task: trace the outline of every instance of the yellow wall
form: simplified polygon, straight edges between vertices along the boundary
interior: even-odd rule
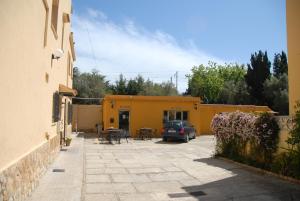
[[[268,107],[264,106],[242,105],[228,105],[206,104],[200,104],[200,98],[186,97],[175,97],[145,96],[105,96],[103,103],[103,116],[104,128],[113,127],[118,128],[119,125],[118,116],[120,110],[130,110],[130,131],[133,136],[135,135],[137,129],[144,127],[150,127],[158,130],[156,137],[160,137],[160,131],[163,125],[163,111],[166,110],[189,111],[189,117],[188,121],[195,126],[198,134],[212,134],[210,127],[211,122],[214,115],[223,112],[233,112],[238,110],[244,112],[256,112],[271,111]],[[110,123],[110,118],[114,118],[114,122]],[[195,104],[197,104],[197,109],[194,108]]]
[[[289,102],[290,114],[292,114],[296,111],[294,111],[295,102],[300,99],[300,78],[299,80],[300,72],[300,0],[286,0],[286,9],[287,31],[287,42],[288,52],[288,61],[289,93]]]
[[[95,132],[96,130],[95,124],[102,124],[102,106],[100,105],[73,105],[73,120],[72,118],[73,132],[74,130],[75,132],[77,127],[77,131],[89,131]]]
[[[267,106],[263,106],[243,105],[232,105],[214,104],[201,104],[200,106],[199,115],[200,115],[199,119],[201,126],[200,130],[200,134],[212,134],[211,128],[210,127],[212,119],[214,115],[222,112],[234,112],[238,110],[238,111],[245,112],[257,112],[272,111]]]
[[[24,1],[16,0],[0,0],[0,23],[1,27],[0,36],[0,90],[2,95],[0,99],[0,126],[1,130],[0,135],[0,171],[12,164],[41,145],[46,142],[45,132],[49,134],[50,138],[57,135],[58,123],[52,123],[52,109],[53,93],[59,89],[59,83],[72,88],[72,77],[68,75],[67,60],[67,55],[71,54],[71,63],[76,58],[72,58],[71,44],[69,39],[70,31],[70,23],[65,23],[64,28],[64,34],[62,33],[63,19],[63,13],[71,14],[71,0],[60,0],[58,15],[58,30],[56,38],[51,28],[51,18],[52,0],[28,0]],[[63,43],[64,56],[58,60],[52,60],[51,57],[54,50],[62,47]],[[48,20],[46,24],[46,11],[44,1],[48,7]],[[67,129],[70,133],[71,125],[68,124]],[[46,35],[46,45],[44,45],[44,39]],[[48,82],[46,78],[48,75]],[[68,102],[71,100],[67,98]]]
[[[157,130],[156,138],[161,136],[160,132],[163,125],[163,111],[166,110],[189,111],[189,120],[195,127],[199,132],[200,126],[198,119],[198,113],[200,101],[200,98],[184,97],[179,97],[151,96],[105,96],[103,103],[103,114],[104,128],[113,127],[118,128],[119,123],[118,116],[120,110],[130,110],[130,132],[133,138],[134,137],[137,129],[144,127],[149,127]],[[114,118],[114,123],[110,123],[110,118]],[[195,103],[198,106],[195,110]]]

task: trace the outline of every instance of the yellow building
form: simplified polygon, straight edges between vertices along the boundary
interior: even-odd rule
[[[195,127],[198,131],[200,129],[200,125],[198,121],[198,114],[200,102],[200,98],[192,97],[168,96],[131,96],[113,95],[109,95],[104,97],[103,104],[103,125],[104,129],[111,127],[119,128],[128,129],[133,138],[135,136],[137,130],[144,127],[149,127],[157,130],[155,137],[160,137],[160,131],[163,126],[163,121],[168,120],[181,119],[190,121]]]
[[[289,109],[291,115],[295,112],[294,108],[296,101],[300,100],[300,78],[299,80],[300,72],[300,0],[286,0],[286,9],[287,31],[287,36],[288,58],[288,67],[289,89]]]
[[[14,200],[23,200],[36,183],[41,173],[50,163],[58,151],[63,140],[71,131],[71,125],[68,116],[71,104],[70,96],[76,95],[72,87],[72,65],[75,58],[73,36],[71,32],[70,22],[72,13],[71,0],[0,0],[0,22],[1,26],[0,37],[0,89],[1,93],[0,104],[0,126],[1,130],[0,137],[0,178],[7,178],[1,185],[5,191],[0,191],[0,197],[7,201],[14,196]]]

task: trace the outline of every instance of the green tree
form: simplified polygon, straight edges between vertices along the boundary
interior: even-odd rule
[[[218,65],[213,62],[209,62],[208,66],[201,65],[198,67],[193,67],[191,75],[187,75],[188,79],[189,79],[188,84],[188,88],[185,94],[189,95],[202,97],[201,98],[204,103],[230,103],[239,102],[236,100],[235,89],[238,83],[241,88],[243,83],[246,72],[243,65],[233,64]]]
[[[269,79],[271,74],[270,71],[271,64],[268,58],[267,53],[267,52],[264,53],[260,50],[257,54],[255,51],[255,53],[251,55],[250,64],[248,64],[247,74],[245,75],[245,79],[248,86],[249,93],[251,97],[254,101],[253,103],[255,104],[262,105],[266,104],[266,101],[264,96],[263,91],[264,86],[263,85],[266,80]]]
[[[219,102],[218,100],[219,103],[228,104],[251,104],[250,94],[248,93],[247,86],[245,80],[240,80],[236,82],[232,81],[226,81],[220,93]]]
[[[81,73],[77,67],[74,67],[73,76],[73,88],[77,90],[78,94],[77,96],[83,98],[102,98],[108,91],[107,92],[108,83],[109,82],[105,81],[105,76],[101,75],[97,70],[92,70],[92,72],[89,72]],[[95,99],[96,100],[86,100],[74,99],[73,102],[75,104],[99,104],[99,100]]]
[[[275,54],[274,58],[273,67],[273,72],[274,76],[278,78],[282,75],[284,74],[288,74],[288,66],[286,53],[283,50],[280,55],[280,53]]]
[[[146,82],[143,77],[139,75],[133,79],[126,80],[123,75],[120,75],[119,80],[116,81],[115,84],[111,85],[110,88],[115,95],[135,95],[156,96],[165,96],[178,95],[178,93],[175,87],[172,83],[168,82],[159,83],[155,83],[149,79]]]
[[[119,78],[120,79],[116,81],[114,86],[113,84],[111,87],[111,88],[114,95],[127,95],[127,81],[122,74],[120,74]]]
[[[287,74],[283,74],[278,77],[273,76],[269,79],[265,81],[264,86],[264,95],[265,97],[269,107],[273,110],[280,113],[282,115],[288,115],[289,108],[288,93],[288,78]]]
[[[138,75],[135,79],[130,79],[127,84],[127,94],[130,95],[138,95],[143,89],[144,82],[144,78],[142,76]]]
[[[215,63],[210,63],[209,66],[200,65],[199,67],[193,67],[191,71],[192,71],[192,75],[188,75],[189,81],[188,86],[190,89],[192,97],[193,96],[199,96],[205,104],[206,103],[216,103],[218,99],[219,95],[220,92],[224,83],[224,80],[219,76],[217,67]]]

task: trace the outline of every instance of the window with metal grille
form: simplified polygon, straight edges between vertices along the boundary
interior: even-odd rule
[[[170,110],[172,111],[163,111],[163,123],[165,123],[167,121],[176,120],[180,120],[187,121],[188,119],[188,111],[176,111]]]
[[[53,95],[53,109],[52,118],[53,122],[58,122],[60,119],[60,97],[58,92],[55,92]]]

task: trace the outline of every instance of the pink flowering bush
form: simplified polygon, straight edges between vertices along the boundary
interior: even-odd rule
[[[256,115],[249,113],[245,113],[238,111],[235,112],[227,113],[216,114],[213,119],[211,123],[211,128],[213,132],[216,137],[217,141],[222,142],[228,142],[233,139],[237,137],[241,138],[244,142],[252,138],[257,138],[255,131],[255,123],[258,117]]]
[[[279,127],[275,119],[272,114],[265,113],[261,115],[256,115],[251,113],[247,113],[236,111],[237,112],[224,113],[216,114],[213,119],[211,123],[211,128],[216,138],[217,144],[216,150],[217,154],[225,156],[234,159],[239,160],[243,160],[246,158],[256,161],[255,160],[259,158],[263,158],[263,161],[267,161],[272,158],[272,154],[276,151],[278,140]],[[250,144],[250,156],[247,156],[247,144]],[[253,153],[255,154],[253,159]]]

